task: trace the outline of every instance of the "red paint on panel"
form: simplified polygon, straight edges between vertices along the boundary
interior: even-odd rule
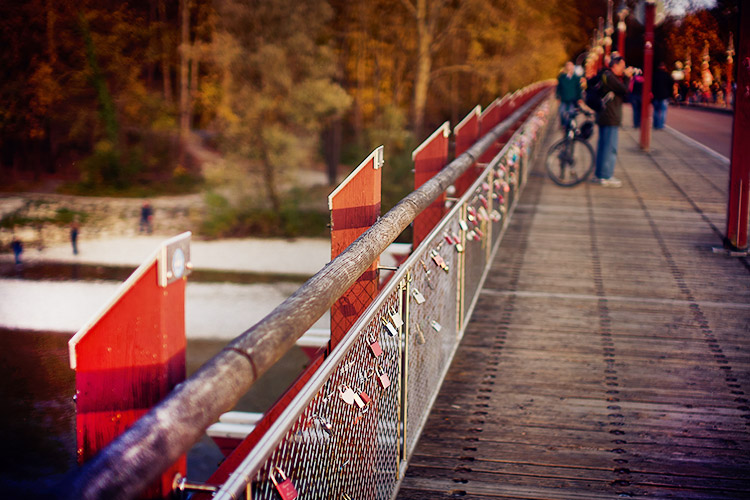
[[[380,214],[381,204],[381,177],[382,147],[376,150],[361,164],[350,175],[329,197],[329,208],[331,212],[331,257],[335,258],[363,233],[376,222]],[[374,299],[378,292],[378,258],[372,264],[342,296],[331,308],[331,333],[329,349],[333,349],[343,338],[362,313]]]
[[[185,357],[184,308],[185,280],[181,279],[161,288],[157,282],[158,261],[154,261],[119,297],[101,316],[98,321],[82,333],[73,344],[76,376],[78,462],[83,463],[92,457],[166,396],[179,383],[185,379]],[[171,492],[171,481],[176,473],[186,474],[186,461],[184,456],[163,474],[160,480],[145,491],[140,498],[164,498]]]
[[[450,131],[447,121],[438,129],[413,152],[412,157],[414,162],[415,178],[415,190],[427,182],[448,163],[448,150],[449,144],[448,139]],[[445,209],[445,192],[440,197],[418,215],[413,222],[413,249],[417,247],[427,236],[444,215]]]

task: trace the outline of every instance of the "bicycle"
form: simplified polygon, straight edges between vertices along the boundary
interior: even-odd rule
[[[577,107],[569,120],[564,137],[553,145],[548,151],[546,159],[546,167],[548,175],[553,182],[560,186],[567,187],[572,187],[586,180],[591,174],[594,168],[594,151],[588,140],[594,132],[594,121],[590,118],[594,113]],[[586,118],[579,127],[575,117],[582,113]]]

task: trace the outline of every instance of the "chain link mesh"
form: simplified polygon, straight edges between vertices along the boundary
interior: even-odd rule
[[[306,404],[293,402],[284,414],[291,412],[292,424],[283,434],[262,463],[251,475],[252,499],[280,499],[271,478],[275,472],[277,481],[283,481],[281,473],[292,482],[300,498],[388,500],[395,495],[407,459],[413,451],[463,331],[462,320],[476,297],[491,255],[525,176],[526,157],[536,132],[546,121],[548,105],[546,100],[482,174],[476,182],[399,269],[367,311],[339,347],[346,352],[333,353],[319,370],[324,375],[311,390],[315,393]],[[353,393],[371,401],[362,409],[350,399]],[[375,357],[370,346],[377,340],[384,353]],[[391,384],[384,388],[379,381],[383,373]]]

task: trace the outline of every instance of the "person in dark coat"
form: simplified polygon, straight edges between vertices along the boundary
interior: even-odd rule
[[[661,62],[654,74],[652,91],[653,93],[653,106],[654,110],[653,125],[653,129],[663,129],[665,125],[668,105],[668,100],[672,97],[674,82],[673,78],[667,70],[666,64]]]
[[[627,81],[632,76],[633,68],[626,68],[624,59],[620,55],[615,55],[610,59],[609,66],[601,75],[603,101],[604,105],[602,110],[597,117],[597,123],[599,127],[599,134],[597,151],[595,177],[591,180],[607,187],[619,188],[623,183],[613,175],[616,161],[618,144],[618,129],[622,122],[622,106],[628,91]]]
[[[11,247],[14,255],[15,263],[18,267],[22,264],[21,255],[23,251],[23,245],[21,241],[14,235],[11,243]]]
[[[633,128],[639,128],[641,123],[642,99],[642,94],[644,78],[643,78],[642,74],[635,74],[630,82],[630,87],[628,96],[628,100],[632,107],[633,123]]]

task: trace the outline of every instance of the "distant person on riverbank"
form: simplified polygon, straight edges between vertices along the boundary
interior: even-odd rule
[[[560,99],[559,112],[560,122],[563,129],[566,129],[579,103],[582,99],[582,91],[581,78],[575,71],[575,66],[572,61],[568,61],[565,65],[564,69],[558,77],[558,82],[556,90],[556,96]]]
[[[74,220],[71,224],[70,229],[70,237],[72,246],[73,254],[78,255],[77,241],[80,227],[77,221]]]
[[[151,234],[153,229],[152,223],[153,217],[153,209],[151,205],[148,201],[144,201],[142,205],[140,214],[139,231],[141,234],[145,230],[149,234]]]
[[[17,266],[22,264],[21,255],[23,251],[23,245],[19,238],[14,235],[11,243],[11,247],[14,255],[15,263]]]
[[[674,82],[671,75],[667,70],[666,64],[662,62],[658,66],[653,79],[653,110],[654,108],[653,125],[653,129],[663,129],[665,125],[668,106],[668,100],[672,97]]]

